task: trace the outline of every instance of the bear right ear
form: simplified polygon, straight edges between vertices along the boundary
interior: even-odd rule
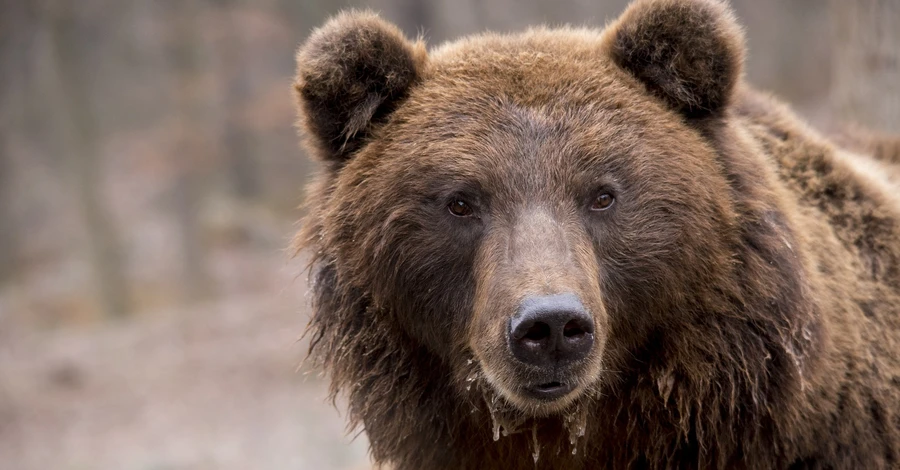
[[[338,15],[313,32],[297,53],[297,73],[294,86],[299,104],[300,124],[310,136],[319,158],[332,163],[341,164],[360,148],[373,127],[384,120],[407,94],[409,89],[418,79],[426,61],[427,54],[423,42],[410,42],[397,27],[384,21],[372,12],[349,11]]]
[[[650,92],[662,99],[672,108],[688,117],[701,117],[714,113],[728,105],[742,72],[744,49],[744,35],[728,6],[721,0],[637,0],[629,6],[622,15],[605,33],[604,47],[615,63],[632,74],[644,84]]]

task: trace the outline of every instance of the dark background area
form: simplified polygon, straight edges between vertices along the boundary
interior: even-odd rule
[[[292,259],[288,245],[298,219],[303,186],[315,167],[298,147],[291,84],[294,48],[328,16],[348,6],[372,7],[412,36],[423,34],[430,45],[483,30],[516,31],[539,23],[601,26],[623,11],[625,0],[374,0],[365,3],[304,0],[0,0],[0,469],[203,469],[366,468],[365,439],[344,435],[343,418],[327,403],[322,377],[298,366],[306,351],[301,336],[308,313],[303,255]],[[820,128],[853,122],[884,131],[900,132],[900,0],[733,0],[749,41],[747,80],[780,96]]]

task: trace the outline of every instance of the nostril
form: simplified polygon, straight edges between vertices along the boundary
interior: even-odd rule
[[[545,323],[541,322],[537,322],[529,328],[524,336],[524,340],[525,339],[537,342],[548,338],[551,334],[551,329],[549,325]]]
[[[584,335],[586,333],[579,323],[573,320],[566,323],[563,330],[563,335],[570,338]]]

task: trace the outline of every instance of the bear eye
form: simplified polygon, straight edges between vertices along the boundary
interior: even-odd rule
[[[606,192],[597,196],[592,203],[590,209],[592,211],[602,211],[607,209],[614,203],[614,198],[612,194]]]
[[[470,205],[464,201],[459,199],[455,199],[448,204],[448,209],[452,215],[459,217],[467,217],[472,215],[473,211]]]

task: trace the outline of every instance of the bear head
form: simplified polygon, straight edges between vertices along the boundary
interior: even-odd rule
[[[526,417],[549,417],[598,396],[622,378],[617,373],[631,358],[697,354],[685,367],[716,369],[711,358],[726,341],[755,348],[757,339],[734,334],[726,339],[709,332],[718,320],[761,302],[796,302],[803,289],[797,283],[798,260],[787,260],[780,266],[734,254],[750,243],[786,237],[780,213],[763,202],[742,206],[735,194],[742,182],[729,176],[720,142],[736,147],[728,121],[742,71],[743,35],[727,6],[716,0],[639,0],[604,30],[536,28],[518,35],[483,34],[427,51],[422,41],[409,41],[396,27],[367,12],[345,12],[315,31],[298,52],[295,88],[308,149],[326,168],[310,189],[309,211],[297,243],[313,255],[314,315],[311,326],[314,347],[332,370],[335,388],[351,387],[351,410],[362,415],[379,400],[419,399],[424,385],[399,393],[402,383],[426,378],[456,396],[477,389]],[[670,348],[669,337],[693,338],[689,344]],[[786,328],[767,324],[757,327],[774,335]],[[752,230],[740,221],[749,212],[755,215]],[[390,426],[372,419],[365,427]]]

